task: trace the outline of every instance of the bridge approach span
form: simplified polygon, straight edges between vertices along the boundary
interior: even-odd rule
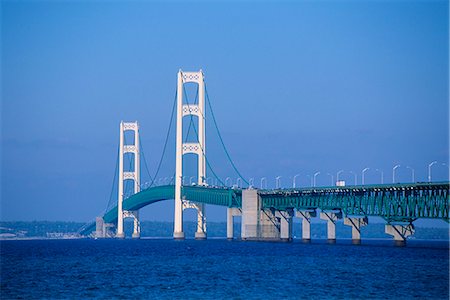
[[[303,210],[307,209],[334,210],[339,210],[346,216],[354,215],[359,216],[375,216],[384,218],[389,222],[394,221],[399,222],[403,221],[409,222],[419,218],[438,219],[449,221],[449,206],[450,198],[448,182],[436,182],[434,183],[422,183],[356,186],[307,188],[303,189],[296,189],[265,191],[260,191],[259,195],[262,199],[262,207],[280,210],[292,209]]]

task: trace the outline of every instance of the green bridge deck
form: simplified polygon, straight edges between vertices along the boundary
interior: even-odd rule
[[[262,200],[263,209],[285,210],[290,209],[304,210],[305,209],[340,210],[344,215],[375,216],[382,217],[389,222],[411,222],[419,218],[442,219],[449,222],[449,215],[450,197],[449,192],[450,182],[436,182],[434,183],[422,183],[354,186],[336,187],[323,187],[273,190],[258,190],[259,194]],[[242,190],[220,187],[182,186],[182,199],[213,205],[229,207],[241,207],[242,199]],[[124,200],[123,205],[124,210],[136,210],[153,203],[174,198],[174,185],[167,185],[148,188]],[[117,206],[106,212],[103,218],[106,223],[112,223],[117,222]],[[80,234],[86,234],[95,229],[95,222],[83,229]]]

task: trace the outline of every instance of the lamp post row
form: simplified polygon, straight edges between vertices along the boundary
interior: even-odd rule
[[[311,181],[311,186],[314,187],[316,186],[316,177],[322,173],[319,171],[313,174],[312,176],[307,174],[306,175]],[[439,163],[436,161],[432,161],[428,166],[428,182],[431,182],[432,178],[432,166]],[[400,164],[396,164],[392,169],[392,183],[396,183],[396,170],[402,166]],[[367,167],[362,170],[361,175],[361,184],[365,185],[365,173],[372,168]],[[263,189],[263,188],[267,189],[267,177],[262,177],[260,181],[260,188]],[[167,184],[168,179],[173,179],[173,177],[162,177],[157,181],[159,185],[163,184]],[[282,176],[276,176],[275,181],[276,189],[281,188],[281,180]],[[415,182],[415,169],[409,166],[404,166],[411,171],[411,176],[412,182]],[[300,174],[295,174],[292,178],[292,187],[295,188],[298,186],[296,181]],[[380,179],[382,185],[384,182],[384,171],[377,169],[374,170],[380,173]],[[225,182],[225,186],[232,184],[233,179],[230,177],[226,177]],[[236,187],[242,187],[242,178],[238,177],[236,181]],[[339,170],[336,174],[336,181],[339,182],[340,176],[345,170]],[[357,185],[357,174],[352,171],[347,171],[354,176],[354,184]],[[334,179],[334,175],[327,173],[325,174],[331,177],[331,186],[335,185]],[[189,184],[192,185],[195,178],[193,175],[189,179]],[[249,185],[253,187],[254,183],[254,178],[250,178]],[[446,162],[441,164],[444,166],[447,166]],[[182,181],[184,182],[184,176]]]

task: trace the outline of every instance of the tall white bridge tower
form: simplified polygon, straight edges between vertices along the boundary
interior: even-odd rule
[[[182,195],[181,191],[182,187],[183,169],[183,155],[190,153],[198,155],[198,172],[197,185],[206,185],[206,172],[205,157],[206,153],[205,142],[205,97],[204,76],[202,70],[198,72],[184,72],[180,69],[178,73],[177,94],[177,115],[176,138],[176,163],[175,186],[175,207],[174,230],[174,239],[184,239],[183,222],[183,209],[193,208],[197,210],[197,230],[195,234],[196,239],[206,239],[206,225],[205,206],[204,204],[192,202],[187,199],[182,199]],[[183,142],[183,117],[187,116],[191,117],[192,114],[198,117],[198,142]],[[183,96],[184,84],[189,82],[198,83],[198,104],[183,104]]]
[[[119,157],[119,171],[118,194],[118,216],[116,238],[125,238],[123,224],[125,218],[134,218],[134,227],[132,237],[135,238],[140,238],[140,232],[139,211],[128,211],[123,209],[124,191],[124,180],[132,180],[134,183],[134,193],[140,192],[140,164],[139,127],[138,122],[120,122],[120,134]],[[134,166],[133,170],[124,171],[124,155],[127,153],[134,153]],[[125,144],[125,131],[134,131],[134,144]]]

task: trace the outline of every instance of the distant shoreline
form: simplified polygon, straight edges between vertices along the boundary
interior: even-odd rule
[[[14,222],[0,221],[0,240],[32,240],[41,239],[45,240],[64,239],[73,239],[84,238],[79,235],[79,231],[85,223],[77,222],[64,222],[34,221],[28,222],[20,221]],[[141,237],[147,239],[171,239],[173,235],[173,222],[141,221]],[[449,241],[450,239],[448,226],[444,228],[434,227],[423,227],[419,226],[415,226],[415,233],[409,240]],[[374,239],[381,240],[385,239],[390,241],[391,237],[385,233],[385,223],[369,223],[369,225],[362,228],[361,233],[362,240],[369,240]],[[207,227],[207,233],[208,239],[219,239],[226,238],[226,222],[208,222]],[[314,240],[326,239],[327,235],[327,227],[326,222],[311,224],[311,238]],[[338,240],[347,240],[351,238],[351,227],[345,226],[341,221],[336,224],[336,236]],[[197,227],[196,221],[184,221],[184,230],[186,238],[193,237]],[[293,223],[293,236],[295,240],[301,237],[301,223]],[[129,222],[125,222],[125,232],[127,237],[131,237],[133,223]],[[240,237],[240,222],[234,222],[234,237]],[[114,231],[110,233],[114,236]]]
[[[0,238],[0,242],[11,241],[32,241],[45,240],[49,241],[62,240],[117,240],[114,238],[101,238],[83,237],[78,237],[63,238],[31,237],[24,237]],[[417,242],[424,243],[428,242],[433,243],[442,243],[447,242],[450,248],[450,239],[418,239],[412,238],[407,240],[407,242]],[[394,240],[390,238],[363,238],[361,242],[368,241],[373,242],[377,241],[384,242],[389,242]],[[144,237],[136,240],[172,240],[172,237],[150,237],[152,236]],[[327,238],[315,238],[317,239],[312,239],[310,243],[313,244],[316,242],[323,243],[327,242]],[[339,238],[335,240],[339,245],[339,241],[351,242],[353,240],[350,238]],[[208,237],[207,240],[227,240],[227,237]],[[302,241],[302,238],[295,237],[292,241]],[[277,241],[251,241],[254,242],[279,242]],[[233,242],[240,242],[241,240],[239,238],[235,238]],[[195,240],[195,237],[189,237],[185,240]],[[127,238],[124,240],[135,240],[137,239]],[[250,242],[248,241],[243,241],[244,242]]]

